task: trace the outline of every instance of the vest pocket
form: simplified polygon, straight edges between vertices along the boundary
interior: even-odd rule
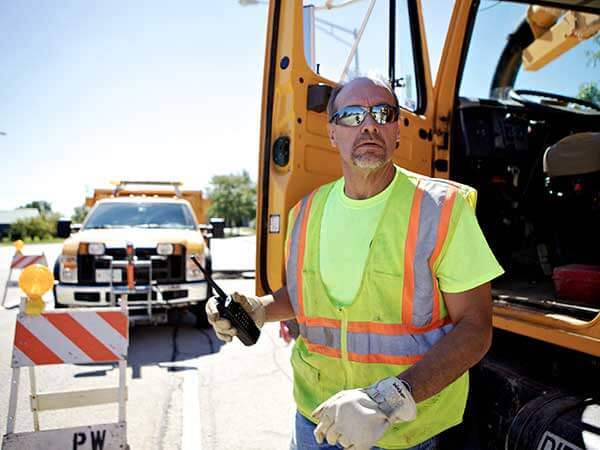
[[[383,321],[389,323],[401,323],[402,312],[403,276],[373,270],[369,272],[369,279],[367,284],[369,292],[369,299],[372,299],[373,304],[377,306],[377,313],[380,317],[373,319]]]
[[[297,374],[300,378],[308,383],[317,385],[320,381],[320,373],[319,369],[311,365],[306,361],[306,357],[302,356],[303,350],[298,342],[294,346],[291,357],[291,364],[295,375]]]
[[[306,350],[301,336],[294,346],[291,357],[291,363],[293,371],[293,388],[294,398],[299,409],[307,418],[315,408],[324,400],[324,396],[319,369],[309,364],[306,359],[302,354],[306,354]]]

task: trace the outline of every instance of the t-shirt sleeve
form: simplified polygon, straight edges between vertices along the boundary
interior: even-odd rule
[[[436,272],[440,289],[444,292],[456,293],[469,290],[488,282],[505,273],[493,254],[485,238],[479,225],[474,211],[467,203],[462,195],[457,195],[450,227]]]

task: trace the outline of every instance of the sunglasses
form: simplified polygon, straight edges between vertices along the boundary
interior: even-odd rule
[[[354,105],[346,106],[334,113],[328,122],[338,125],[350,127],[356,127],[362,124],[366,117],[366,113],[370,113],[373,119],[377,124],[382,125],[397,121],[399,116],[399,111],[398,107],[387,104],[380,104],[368,107]]]

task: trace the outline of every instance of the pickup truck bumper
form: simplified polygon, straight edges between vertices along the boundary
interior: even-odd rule
[[[205,300],[207,296],[207,282],[203,280],[195,282],[176,284],[154,285],[153,290],[151,304],[152,309],[166,309],[185,306],[198,303]],[[55,287],[55,300],[60,306],[73,307],[86,307],[111,306],[110,286],[91,286],[57,283]],[[128,301],[128,309],[132,310],[139,309],[146,309],[148,305],[148,299],[147,286],[138,286],[140,293],[129,294]]]

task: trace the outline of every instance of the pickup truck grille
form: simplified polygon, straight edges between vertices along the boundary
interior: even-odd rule
[[[181,283],[185,281],[185,254],[168,256],[163,260],[155,260],[152,264],[152,279],[160,284]],[[108,269],[110,266],[109,261],[98,259],[92,255],[78,255],[78,279],[80,284],[93,285],[106,285],[109,283],[96,283],[96,269]],[[136,284],[147,284],[149,279],[149,268],[145,267],[136,267],[135,272]],[[135,251],[138,260],[149,260],[151,256],[157,255],[155,248],[136,248]],[[125,248],[107,248],[105,254],[113,257],[115,261],[120,260],[126,260],[126,252]],[[126,274],[124,269],[113,269],[122,271],[122,282],[113,285],[122,285],[126,284]]]

